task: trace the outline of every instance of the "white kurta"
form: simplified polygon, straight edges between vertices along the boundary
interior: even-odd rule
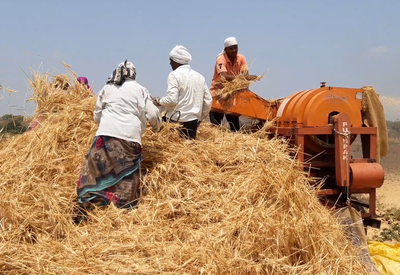
[[[176,122],[179,116],[177,112],[178,110],[180,113],[179,122],[186,122],[196,120],[194,119],[202,120],[207,116],[211,108],[212,102],[212,98],[204,77],[197,72],[191,69],[190,65],[182,65],[168,75],[168,86],[167,95],[159,100],[160,105],[166,107],[166,117]]]
[[[146,117],[152,127],[153,131],[159,131],[162,124],[158,108],[152,103],[148,90],[133,80],[128,79],[120,86],[109,84],[104,87],[100,92],[97,98],[96,107],[94,113],[94,119],[99,125],[96,135],[102,135],[114,137],[129,141],[134,141],[142,145],[141,138],[146,128]]]

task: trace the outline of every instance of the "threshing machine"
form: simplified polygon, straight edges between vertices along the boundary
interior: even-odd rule
[[[246,116],[263,121],[275,120],[274,127],[269,131],[278,137],[283,137],[299,148],[297,158],[310,173],[310,176],[324,179],[323,187],[317,192],[320,200],[329,203],[348,205],[357,205],[367,209],[362,215],[365,225],[380,227],[380,221],[376,219],[376,189],[382,186],[384,179],[384,172],[382,166],[377,162],[378,152],[377,127],[368,127],[364,124],[363,111],[363,99],[365,91],[363,88],[357,89],[351,88],[329,87],[322,81],[321,86],[315,89],[297,92],[287,97],[276,100],[265,100],[249,90],[238,91],[224,99],[213,98],[212,111]],[[355,158],[351,153],[351,146],[359,135],[361,142],[362,156]],[[354,198],[353,194],[366,194],[370,203],[364,203]]]

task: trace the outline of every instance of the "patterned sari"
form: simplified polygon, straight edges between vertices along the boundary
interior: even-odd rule
[[[87,155],[81,171],[77,185],[78,203],[83,209],[90,210],[94,205],[99,206],[103,206],[112,203],[121,208],[130,209],[136,206],[140,195],[140,167],[142,147],[139,143],[124,140],[106,136],[96,136],[92,145]]]

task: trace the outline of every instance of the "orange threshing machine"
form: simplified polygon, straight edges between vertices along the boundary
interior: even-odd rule
[[[283,137],[299,148],[297,156],[298,160],[303,163],[306,170],[310,172],[310,176],[324,179],[324,184],[317,194],[321,200],[327,203],[360,206],[368,208],[368,212],[362,213],[364,224],[375,227],[380,227],[380,221],[376,219],[376,189],[382,186],[384,179],[384,172],[382,167],[377,161],[377,127],[367,127],[363,124],[362,107],[364,89],[329,87],[323,81],[320,88],[297,92],[285,98],[271,101],[260,97],[248,90],[239,91],[224,99],[213,98],[212,111],[246,116],[264,121],[275,120],[274,126],[271,130],[272,136]],[[358,135],[361,139],[362,157],[354,159],[351,153],[351,146]],[[351,194],[369,194],[369,203],[363,203],[353,198]]]

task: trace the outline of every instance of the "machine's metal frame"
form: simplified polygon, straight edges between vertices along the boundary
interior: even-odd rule
[[[367,208],[369,208],[367,213],[362,213],[363,218],[376,218],[376,188],[352,188],[350,178],[349,164],[354,163],[372,163],[376,162],[376,158],[377,152],[376,148],[377,138],[377,129],[373,127],[348,127],[348,133],[344,132],[338,124],[343,124],[339,116],[334,127],[303,128],[291,127],[282,127],[272,128],[271,131],[276,133],[278,137],[280,136],[290,138],[292,144],[298,148],[297,158],[299,162],[303,163],[306,169],[320,169],[324,167],[334,166],[336,169],[336,182],[338,187],[343,187],[343,197],[347,196],[345,188],[349,188],[349,194],[369,194],[369,203],[365,204],[351,199],[351,203],[355,203]],[[316,160],[309,161],[305,159],[306,154],[304,150],[305,138],[308,136],[314,136],[317,135],[335,135],[336,141],[335,152],[336,150],[335,159],[331,162],[326,162],[322,163]],[[350,145],[346,137],[348,135],[360,135],[362,144],[363,157],[358,159],[351,158],[350,153]],[[317,195],[323,197],[336,196],[340,195],[340,190],[331,188],[329,189],[322,189],[318,190]],[[343,155],[345,151],[349,160],[343,161]]]
[[[297,159],[304,164],[304,169],[320,178],[328,177],[327,184],[317,191],[318,198],[330,205],[336,205],[341,203],[360,206],[369,209],[361,215],[366,224],[376,227],[380,226],[380,222],[376,219],[376,189],[383,185],[384,175],[383,169],[377,162],[377,127],[364,127],[361,114],[362,108],[361,100],[364,89],[329,87],[324,84],[319,88],[295,93],[288,97],[277,100],[266,100],[247,90],[238,91],[225,99],[219,98],[213,98],[212,111],[247,116],[262,120],[269,120],[276,119],[276,126],[269,130],[273,135],[287,139],[298,148]],[[362,158],[352,158],[350,149],[352,143],[357,136],[361,137],[362,153]],[[368,203],[364,203],[353,198],[351,194],[369,194]],[[329,137],[329,142],[325,143],[317,138],[321,136]]]

